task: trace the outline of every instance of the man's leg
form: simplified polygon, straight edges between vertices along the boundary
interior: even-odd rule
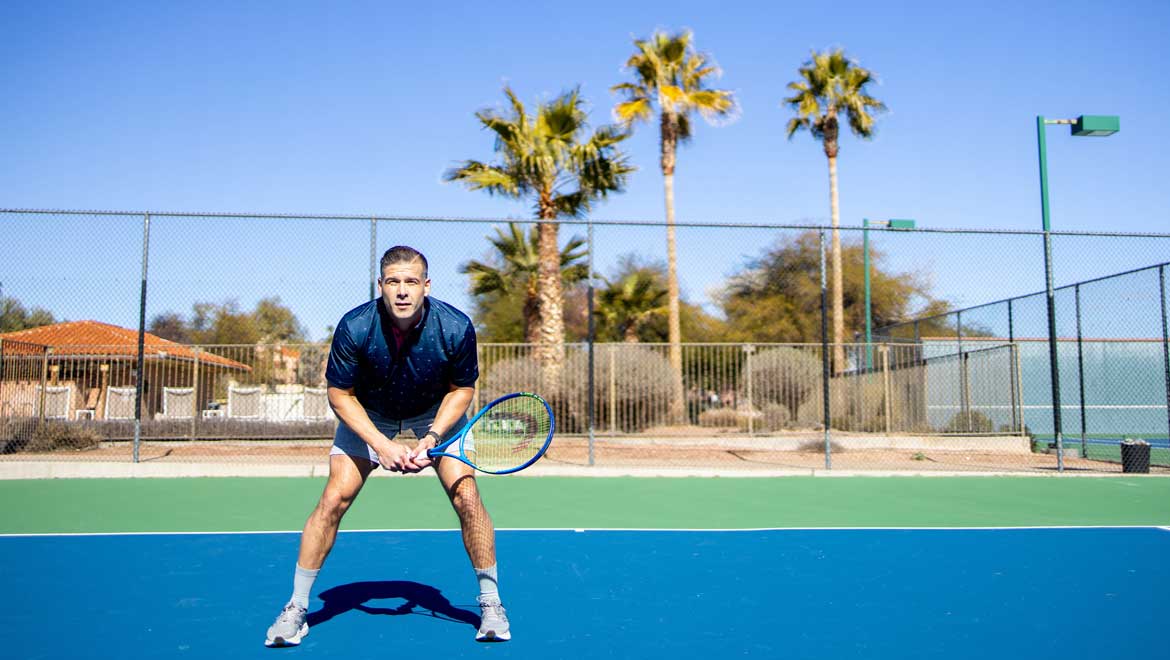
[[[464,545],[480,585],[481,625],[476,638],[480,641],[505,641],[510,639],[509,623],[499,597],[493,523],[481,500],[472,468],[454,459],[440,459],[434,467],[460,521]]]
[[[342,518],[357,496],[376,464],[368,460],[343,454],[332,454],[330,458],[330,472],[328,481],[317,505],[310,515],[303,529],[297,564],[305,569],[318,570],[331,550]]]
[[[267,632],[266,646],[296,646],[308,631],[306,617],[310,592],[319,570],[332,547],[342,518],[360,491],[366,479],[376,464],[368,460],[343,454],[332,454],[330,458],[330,475],[317,505],[310,515],[303,529],[294,579],[293,596]]]

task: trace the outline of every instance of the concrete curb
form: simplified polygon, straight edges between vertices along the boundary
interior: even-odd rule
[[[324,478],[328,476],[328,463],[216,463],[212,462],[168,463],[13,461],[0,463],[0,480],[127,478],[270,477]],[[800,477],[1013,477],[1050,478],[1077,477],[1105,478],[1114,477],[1169,478],[1170,474],[1151,474],[1079,472],[969,471],[832,470],[803,468],[787,469],[749,469],[605,467],[553,465],[535,465],[515,475],[526,478],[546,476],[571,477],[755,478]],[[424,478],[430,476],[428,472],[412,475],[401,475],[379,470],[372,474],[378,478]]]

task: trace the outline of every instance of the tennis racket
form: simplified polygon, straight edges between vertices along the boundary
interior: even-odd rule
[[[554,434],[555,422],[551,408],[545,400],[536,394],[523,392],[505,395],[493,401],[483,408],[453,437],[426,452],[430,458],[451,457],[480,471],[491,474],[506,474],[516,472],[532,465],[544,455],[551,443]]]

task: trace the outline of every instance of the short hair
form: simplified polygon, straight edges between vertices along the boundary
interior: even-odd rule
[[[421,262],[423,269],[423,276],[426,280],[428,271],[428,264],[427,260],[423,254],[415,249],[408,246],[400,246],[393,246],[385,252],[381,258],[379,270],[379,278],[381,278],[386,268],[389,266],[401,263],[411,263],[417,261]]]

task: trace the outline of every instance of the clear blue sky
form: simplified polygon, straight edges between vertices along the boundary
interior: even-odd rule
[[[512,3],[109,2],[7,2],[0,7],[0,208],[35,208],[334,213],[527,218],[530,208],[440,182],[442,172],[464,158],[491,159],[491,141],[473,119],[475,110],[500,105],[505,82],[529,104],[580,84],[596,125],[610,121],[611,85],[622,81],[632,39],[658,28],[692,28],[699,49],[712,54],[725,72],[718,85],[735,91],[743,109],[738,121],[722,127],[699,125],[694,142],[680,153],[676,201],[679,221],[828,222],[828,169],[819,145],[806,135],[785,139],[784,88],[811,50],[840,46],[880,77],[872,92],[889,106],[871,142],[844,137],[840,158],[841,224],[860,225],[861,218],[912,217],[922,226],[1036,229],[1039,224],[1035,115],[1120,114],[1123,131],[1108,139],[1072,139],[1061,127],[1048,130],[1054,228],[1170,232],[1170,136],[1165,65],[1170,59],[1170,10],[1164,2],[815,3],[603,2],[567,6]],[[151,270],[158,276],[149,311],[188,311],[193,300],[239,297],[245,307],[266,292],[297,303],[314,334],[363,298],[368,250],[363,226],[280,226],[213,221],[182,236],[159,224]],[[49,308],[60,316],[134,324],[139,228],[71,228],[66,243],[45,225],[6,217],[0,244],[0,278],[7,294]],[[1043,282],[980,269],[986,251],[1009,257],[1038,278],[1038,245],[990,241],[986,245],[941,239],[888,250],[893,268],[931,273],[940,294],[965,305],[1035,290]],[[696,302],[776,235],[763,232],[693,232],[680,238],[684,290]],[[448,232],[431,227],[380,227],[379,244],[414,241],[433,257],[436,294],[463,304],[465,284],[454,273],[459,261],[483,256],[485,225]],[[626,144],[637,171],[627,192],[597,207],[596,218],[660,220],[663,214],[655,129],[645,126]],[[1170,258],[1170,248],[1145,244],[1138,250],[1118,249],[1097,270],[1082,268],[1095,249],[1085,247],[1056,265],[1061,282]],[[631,249],[661,259],[661,231],[602,232],[597,254],[601,271]],[[70,280],[48,262],[66,256],[90,271],[93,281],[80,297],[67,295]]]

